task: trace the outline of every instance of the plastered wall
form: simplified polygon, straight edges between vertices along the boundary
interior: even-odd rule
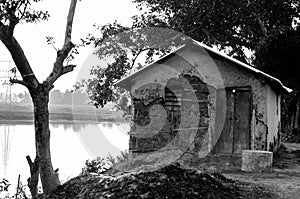
[[[270,150],[273,141],[273,148],[278,137],[278,129],[280,125],[280,107],[278,112],[276,106],[280,103],[275,93],[265,81],[259,76],[240,66],[237,66],[233,63],[215,55],[209,54],[200,48],[188,48],[173,55],[160,62],[163,64],[156,63],[142,72],[132,78],[130,81],[132,85],[130,90],[132,98],[137,98],[146,100],[154,96],[164,98],[164,88],[171,79],[183,81],[186,89],[193,89],[189,82],[185,82],[184,73],[193,76],[197,76],[201,81],[207,85],[208,94],[206,100],[207,111],[203,112],[206,116],[202,120],[196,112],[202,104],[196,103],[192,103],[188,104],[190,113],[195,115],[190,118],[181,116],[181,127],[185,122],[200,121],[206,128],[202,133],[201,144],[189,139],[197,140],[195,131],[185,138],[183,138],[188,140],[185,145],[189,144],[192,151],[198,145],[198,156],[202,157],[206,155],[211,151],[219,136],[223,125],[222,121],[215,121],[217,110],[217,92],[227,87],[251,87],[252,93],[251,139],[251,149],[262,150]],[[167,122],[166,120],[160,120],[156,118],[150,118],[145,128],[157,129],[168,128],[164,126]],[[151,109],[152,113],[164,117],[166,113],[162,106],[156,105]],[[134,123],[131,133],[134,134],[140,127]],[[172,141],[173,137],[168,137],[166,141]],[[144,136],[148,136],[146,131]],[[193,127],[198,124],[192,124]],[[179,133],[183,134],[183,130]]]

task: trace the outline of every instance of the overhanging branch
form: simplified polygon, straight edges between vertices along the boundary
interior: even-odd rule
[[[138,51],[135,56],[132,60],[132,62],[130,68],[132,71],[132,67],[133,68],[138,57],[141,53],[151,49],[152,48],[146,48],[142,49],[138,50]]]
[[[26,83],[26,82],[22,80],[14,79],[13,80],[11,77],[10,82],[14,84],[17,83],[15,84],[20,84],[26,87],[28,87],[28,83]]]
[[[77,0],[72,0],[70,6],[68,15],[67,20],[65,36],[64,44],[62,48],[63,49],[58,50],[56,60],[54,64],[53,69],[51,73],[44,82],[48,86],[48,90],[52,89],[54,83],[60,76],[65,74],[73,70],[75,66],[71,65],[64,67],[63,64],[65,60],[68,56],[71,51],[75,46],[71,41],[71,37],[73,21],[76,7]]]

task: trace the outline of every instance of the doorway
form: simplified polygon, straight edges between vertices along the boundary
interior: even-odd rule
[[[241,154],[242,150],[250,149],[251,122],[252,112],[252,95],[250,87],[245,87],[241,88],[225,88],[225,96],[224,95],[224,89],[222,94],[221,92],[217,92],[217,101],[223,101],[226,96],[226,106],[223,112],[226,114],[224,123],[221,129],[221,133],[218,140],[215,142],[214,153],[219,154]],[[218,102],[217,105],[217,111],[216,124],[218,121]]]

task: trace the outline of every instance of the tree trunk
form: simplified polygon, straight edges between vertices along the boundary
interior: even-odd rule
[[[50,149],[50,141],[49,118],[49,112],[48,108],[49,96],[49,91],[45,90],[43,85],[40,84],[37,89],[30,93],[33,101],[34,109],[34,115],[35,135],[36,151],[36,155],[39,161],[40,174],[43,191],[45,194],[49,194],[57,188],[60,184],[58,176],[54,171],[52,165]]]
[[[38,184],[40,171],[39,166],[39,161],[38,156],[33,163],[30,157],[31,156],[26,156],[26,158],[28,162],[30,169],[31,178],[30,176],[28,179],[28,186],[30,190],[32,199],[37,199],[38,197]]]

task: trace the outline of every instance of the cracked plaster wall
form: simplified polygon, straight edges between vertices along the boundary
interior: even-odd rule
[[[209,54],[199,48],[190,48],[179,52],[175,55],[169,57],[160,62],[161,64],[156,63],[142,72],[135,76],[130,80],[132,84],[131,89],[132,98],[149,98],[139,92],[135,92],[143,87],[149,87],[149,90],[156,90],[159,96],[164,97],[164,88],[169,80],[173,78],[179,79],[181,74],[188,74],[198,76],[204,83],[208,84],[209,95],[208,98],[208,128],[207,132],[203,138],[202,147],[198,155],[200,157],[205,156],[212,148],[218,137],[215,127],[216,109],[216,90],[226,87],[251,87],[252,91],[252,100],[253,104],[252,108],[251,129],[251,149],[262,150],[269,150],[270,140],[274,139],[273,132],[276,132],[274,125],[270,123],[271,120],[280,121],[279,115],[270,117],[273,115],[272,109],[274,105],[273,100],[273,94],[269,92],[270,88],[261,77],[239,66],[234,66],[234,63],[212,54]],[[160,121],[156,121],[154,124],[161,126],[160,122],[166,122],[162,120]],[[161,111],[162,107],[157,107],[156,111],[160,110],[160,114],[164,114]],[[270,125],[272,125],[272,135],[269,135]],[[195,109],[200,109],[196,105]],[[278,122],[275,122],[277,125],[278,130]],[[184,124],[184,118],[182,118],[183,122]]]
[[[274,151],[280,144],[280,139],[281,113],[281,95],[279,95],[269,86],[267,86],[267,115],[268,135],[268,141],[267,146],[269,151]]]

